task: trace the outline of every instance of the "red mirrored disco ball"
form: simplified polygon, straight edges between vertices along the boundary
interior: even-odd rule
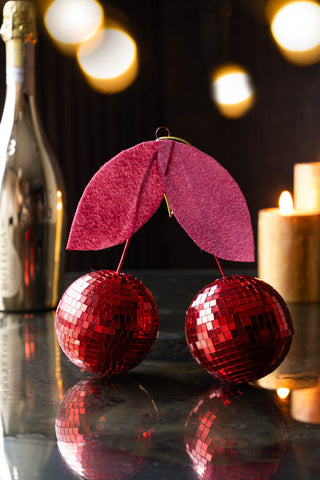
[[[139,364],[148,354],[158,334],[159,328],[159,315],[156,303],[148,289],[144,286],[142,282],[129,274],[106,270],[87,273],[72,283],[62,296],[56,311],[56,330],[58,341],[64,353],[71,361],[82,369],[90,372],[109,376],[125,372]]]
[[[202,395],[186,420],[185,439],[186,450],[191,460],[195,471],[201,480],[269,480],[275,476],[281,467],[286,452],[287,430],[287,425],[282,413],[271,393],[248,385],[238,385],[234,388],[224,387],[217,387]]]
[[[153,433],[158,419],[157,409],[152,398],[144,388],[129,379],[125,378],[113,383],[108,383],[101,377],[81,381],[68,390],[61,402],[56,417],[55,426],[58,448],[65,462],[72,471],[84,479],[93,480],[119,480],[134,477],[144,465],[146,456],[152,444]]]
[[[220,278],[205,287],[196,295],[187,312],[185,329],[188,347],[195,360],[209,373],[220,380],[230,382],[246,382],[256,380],[270,373],[282,362],[290,348],[292,337],[294,332],[291,318],[288,308],[279,293],[266,283],[256,278],[249,276],[234,275]]]

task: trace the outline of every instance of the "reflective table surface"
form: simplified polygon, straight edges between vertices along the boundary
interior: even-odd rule
[[[65,357],[55,338],[54,311],[30,314],[0,313],[0,405],[1,411],[0,434],[0,480],[104,479],[109,480],[132,479],[219,480],[320,479],[320,304],[289,305],[295,329],[295,334],[289,354],[277,370],[254,384],[233,386],[220,384],[198,366],[192,358],[186,344],[184,330],[185,313],[191,301],[199,290],[219,276],[216,271],[177,271],[155,272],[133,272],[153,293],[160,311],[160,334],[147,359],[127,374],[108,380],[82,372]],[[78,277],[68,275],[67,284]]]

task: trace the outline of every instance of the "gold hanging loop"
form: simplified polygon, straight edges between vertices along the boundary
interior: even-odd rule
[[[163,140],[168,139],[178,141],[180,142],[191,146],[191,143],[181,138],[169,135],[170,136],[167,136],[157,137],[157,140]]]

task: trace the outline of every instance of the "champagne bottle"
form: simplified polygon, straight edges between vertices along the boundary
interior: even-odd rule
[[[63,278],[66,225],[65,204],[65,191],[62,175],[49,147],[41,126],[35,100],[35,83],[34,68],[35,46],[37,39],[35,9],[29,1],[20,0],[6,2],[3,12],[3,22],[0,32],[6,46],[6,97],[0,127],[0,311],[30,311],[54,308],[59,300]]]

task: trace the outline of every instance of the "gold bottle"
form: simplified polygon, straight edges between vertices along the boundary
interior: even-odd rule
[[[0,126],[0,311],[30,311],[54,308],[60,298],[63,278],[66,225],[65,202],[65,190],[60,169],[47,143],[39,118],[35,101],[34,62],[34,51],[37,38],[35,9],[29,1],[8,1],[4,7],[1,35],[6,45],[6,98]]]

